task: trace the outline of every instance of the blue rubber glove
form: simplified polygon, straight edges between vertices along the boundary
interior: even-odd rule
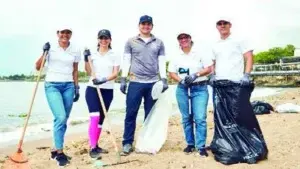
[[[126,93],[127,88],[126,77],[121,77],[120,79],[121,83],[120,81],[121,85],[120,83],[120,89],[123,94],[127,94]]]
[[[47,53],[50,49],[50,47],[51,47],[49,42],[48,42],[46,43],[45,43],[43,47],[43,51],[46,52],[47,50]]]
[[[89,49],[85,49],[83,53],[85,62],[88,62],[88,56],[92,55],[91,54]]]
[[[245,73],[241,80],[240,81],[241,85],[249,85],[251,82],[250,78],[250,74],[249,73]]]
[[[94,85],[100,85],[107,82],[108,81],[107,78],[103,78],[99,79],[96,78],[92,80]]]
[[[161,80],[163,83],[163,88],[162,92],[164,92],[168,89],[168,85],[167,80],[166,78],[162,78]]]
[[[75,90],[73,102],[77,102],[78,101],[80,96],[79,91],[80,87],[79,86],[75,86]]]
[[[194,74],[186,76],[184,80],[186,85],[190,85],[191,84],[197,79],[197,75],[196,74],[198,73],[194,73]]]

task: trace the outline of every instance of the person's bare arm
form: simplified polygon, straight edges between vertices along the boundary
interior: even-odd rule
[[[43,65],[42,66],[42,61],[44,57],[43,55],[41,56],[40,56],[38,60],[37,60],[35,64],[36,70],[38,70],[39,71],[41,67],[43,67],[46,61],[45,60]]]
[[[75,86],[78,86],[78,62],[74,62],[73,65],[73,78]]]
[[[246,63],[245,69],[245,73],[250,74],[252,70],[253,66],[253,51],[249,51],[243,54],[243,55],[245,59]]]

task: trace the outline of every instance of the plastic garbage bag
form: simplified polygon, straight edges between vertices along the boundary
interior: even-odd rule
[[[139,132],[138,135],[135,147],[136,152],[139,153],[145,153],[154,154],[158,153],[161,148],[165,142],[167,138],[168,126],[169,117],[172,110],[172,105],[170,99],[168,99],[169,94],[169,90],[167,90],[163,93],[161,93],[161,90],[157,90],[154,86],[153,88],[152,95],[153,98],[158,98],[155,104],[151,110]],[[160,94],[158,95],[158,91],[160,91]]]
[[[268,154],[268,150],[258,122],[251,106],[250,99],[251,94],[254,88],[254,84],[242,85],[241,84],[226,80],[218,80],[212,84],[214,96],[214,119],[215,127],[213,139],[211,143],[210,148],[214,154],[215,160],[227,165],[238,163],[246,163],[253,164],[260,160],[266,159]]]
[[[268,103],[261,101],[255,101],[251,102],[252,107],[254,112],[254,114],[259,115],[266,114],[270,114],[272,110],[273,111],[274,111],[273,107]]]
[[[300,113],[300,106],[298,105],[297,105],[290,103],[285,103],[287,104],[278,105],[276,108],[276,112],[281,113]]]

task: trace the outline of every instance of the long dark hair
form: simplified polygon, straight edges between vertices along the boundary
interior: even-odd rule
[[[111,41],[108,46],[109,49],[112,49],[111,45]],[[99,42],[97,45],[97,50],[99,50],[100,46]]]

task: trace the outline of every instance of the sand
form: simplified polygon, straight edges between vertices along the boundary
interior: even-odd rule
[[[188,168],[207,169],[211,168],[220,169],[294,169],[300,169],[300,114],[281,114],[272,112],[271,114],[257,116],[269,149],[269,154],[268,159],[252,165],[244,164],[237,164],[226,166],[215,161],[211,151],[208,158],[201,158],[197,153],[186,155],[181,151],[186,146],[184,141],[183,132],[180,120],[180,116],[172,116],[169,121],[168,137],[166,143],[158,154],[154,155],[139,154],[134,153],[126,157],[121,157],[121,162],[131,161],[128,163],[104,168],[114,168],[135,169],[139,168],[146,169],[177,169]],[[74,135],[67,135],[65,153],[72,157],[71,164],[65,168],[74,169],[90,169],[95,168],[95,161],[90,159],[88,155],[88,149],[87,132]],[[45,139],[43,140],[26,142],[24,146],[24,150],[29,159],[29,164],[32,169],[58,168],[55,161],[49,160],[51,139]],[[253,99],[266,101],[275,107],[280,104],[288,103],[292,103],[300,105],[300,88],[288,89],[278,95],[262,98],[257,98]],[[116,155],[112,144],[107,133],[103,132],[100,142],[100,146],[110,150],[110,153],[102,156],[101,162],[108,164],[117,162]],[[2,169],[8,155],[15,151],[15,147],[9,147],[0,150],[0,168]],[[213,131],[213,114],[209,111],[207,120],[208,124],[208,130],[207,145],[211,142]],[[120,148],[123,130],[123,126],[114,126],[113,129],[114,134],[117,138],[117,142]]]

